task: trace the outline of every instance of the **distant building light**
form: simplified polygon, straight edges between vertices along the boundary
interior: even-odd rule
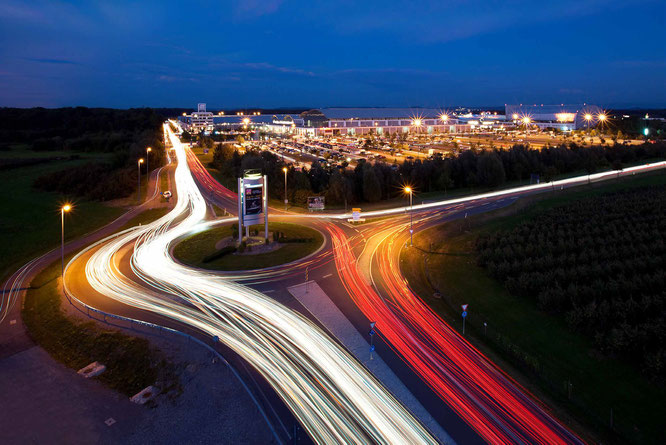
[[[562,112],[564,113],[558,113],[557,112],[556,117],[559,122],[573,122],[575,119],[575,114],[573,113],[566,113]]]

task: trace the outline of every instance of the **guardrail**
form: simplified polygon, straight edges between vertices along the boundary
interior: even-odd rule
[[[286,442],[279,437],[279,436],[262,405],[234,367],[212,346],[196,337],[176,329],[141,320],[116,314],[109,313],[89,305],[68,292],[67,288],[63,284],[63,292],[71,306],[82,314],[93,320],[118,328],[127,329],[145,334],[152,335],[150,331],[155,330],[161,335],[163,332],[176,335],[193,342],[205,348],[216,356],[223,364],[227,366],[242,385],[257,407],[277,442],[281,444]],[[265,400],[284,431],[288,441],[292,441],[292,436],[283,423],[275,410],[268,400]],[[106,241],[128,231],[134,230],[136,228],[130,228],[112,235],[97,242],[88,247],[89,248]],[[70,264],[84,252],[89,249],[84,249],[72,258],[65,268],[65,276]],[[109,322],[107,318],[124,322],[129,323],[129,326]],[[210,335],[210,339],[215,343],[219,343],[218,337]],[[147,332],[135,328],[136,326],[150,328]],[[100,314],[102,318],[96,318],[93,314]],[[203,335],[209,335],[203,332],[199,333]]]

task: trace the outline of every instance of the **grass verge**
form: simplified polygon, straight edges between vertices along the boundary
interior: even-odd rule
[[[666,399],[664,390],[650,383],[635,369],[627,364],[602,355],[595,350],[591,341],[569,330],[563,320],[538,310],[534,301],[511,296],[504,287],[475,264],[474,243],[480,234],[511,228],[540,211],[582,198],[623,189],[653,185],[666,185],[666,176],[662,173],[653,173],[551,194],[520,201],[509,208],[438,226],[415,234],[415,244],[424,250],[411,249],[402,251],[402,271],[412,287],[436,312],[456,328],[461,328],[460,304],[470,304],[465,330],[467,338],[526,387],[553,406],[558,416],[568,422],[580,423],[597,438],[612,442],[659,443],[664,436],[663,409]],[[441,299],[432,296],[436,291],[441,293]]]
[[[37,276],[26,296],[22,316],[31,337],[55,359],[70,368],[77,370],[95,361],[105,364],[108,369],[97,378],[105,385],[126,395],[131,396],[147,386],[157,384],[163,393],[180,392],[180,386],[172,365],[168,363],[160,351],[151,347],[146,339],[130,336],[118,331],[105,329],[91,321],[82,321],[66,316],[61,307],[61,294],[59,288],[60,262],[56,261]]]
[[[177,244],[173,251],[174,257],[183,263],[195,267],[214,270],[245,270],[265,268],[287,263],[300,259],[316,251],[322,245],[324,238],[319,231],[303,226],[294,224],[273,222],[269,224],[269,232],[280,231],[288,238],[312,238],[313,241],[302,243],[285,243],[279,248],[270,252],[252,255],[230,254],[209,262],[204,263],[204,259],[217,251],[215,244],[222,239],[232,235],[231,225],[220,226],[189,237]],[[255,229],[263,232],[263,226],[252,226],[250,230]]]
[[[74,199],[57,193],[38,190],[32,187],[34,180],[40,176],[58,171],[68,167],[74,167],[97,158],[88,157],[78,160],[66,160],[0,171],[0,182],[3,186],[3,192],[0,196],[0,258],[0,278],[4,278],[27,261],[50,249],[59,245],[61,232],[60,207],[66,202],[71,202],[74,206],[71,212],[65,215],[65,240],[77,238],[113,220],[125,211],[121,208],[108,206],[102,203],[83,199]]]
[[[142,212],[128,221],[128,222],[119,229],[119,231],[127,229],[132,227],[149,223],[154,221],[160,218],[168,213],[172,209],[168,207],[161,207],[159,208],[149,209]]]

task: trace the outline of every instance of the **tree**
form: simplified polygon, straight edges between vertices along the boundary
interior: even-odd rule
[[[371,202],[375,202],[381,199],[382,193],[381,184],[372,166],[367,162],[363,167],[363,196],[366,201]]]
[[[477,167],[477,179],[480,185],[483,185],[493,187],[497,187],[505,182],[506,176],[503,164],[498,155],[494,152],[484,152],[479,159]]]
[[[344,203],[346,208],[347,203],[352,200],[352,187],[350,182],[345,175],[338,171],[336,171],[330,179],[328,188],[326,192],[326,200],[333,204],[340,204]]]

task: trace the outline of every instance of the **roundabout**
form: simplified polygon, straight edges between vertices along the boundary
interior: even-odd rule
[[[298,224],[278,222],[270,222],[268,226],[269,236],[266,240],[263,236],[263,225],[250,226],[250,237],[243,237],[242,243],[238,244],[237,231],[237,225],[226,223],[212,227],[202,232],[186,237],[176,244],[172,250],[174,258],[178,261],[186,265],[202,269],[222,271],[237,271],[269,268],[300,260],[318,251],[324,243],[324,237],[318,230]]]

